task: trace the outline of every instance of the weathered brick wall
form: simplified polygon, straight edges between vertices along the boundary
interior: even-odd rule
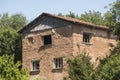
[[[65,70],[67,66],[66,63],[67,58],[72,55],[73,48],[72,41],[73,43],[72,38],[73,40],[72,35],[72,28],[71,26],[67,26],[67,27],[56,28],[42,31],[30,33],[28,35],[27,33],[23,35],[23,40],[22,38],[23,46],[23,68],[27,68],[30,71],[31,75],[30,74],[30,79],[33,80],[33,78],[40,76],[40,77],[45,79],[46,80],[63,80],[63,77],[66,76],[67,76],[67,74]],[[64,66],[62,71],[53,71],[53,60],[54,58],[58,58],[59,57],[63,57],[63,64],[64,62],[63,66]],[[31,61],[33,60],[40,60],[40,72],[36,73],[34,74],[36,75],[32,75],[35,73],[31,73],[32,68],[32,66]],[[50,33],[52,36],[52,45],[50,45],[42,46],[43,42],[42,44],[42,39],[41,37],[45,35],[49,35]],[[33,37],[34,41],[34,43],[32,44],[29,43],[27,38],[29,37]]]
[[[107,31],[105,30],[94,28],[85,27],[85,26],[74,25],[73,28],[73,54],[74,56],[79,54],[79,52],[85,51],[90,54],[89,55],[91,58],[92,56],[92,62],[96,64],[96,60],[97,58],[102,59],[106,57],[106,56],[110,54],[110,50],[112,47],[111,48],[109,44],[117,45],[116,44],[116,40],[111,38],[114,36],[111,37],[109,36]],[[92,44],[84,44],[83,41],[83,32],[93,33],[92,34],[92,38],[91,36],[90,43]],[[79,45],[79,49],[78,47],[77,45]]]
[[[94,63],[96,63],[95,59],[96,60],[98,58],[105,58],[105,56],[110,54],[109,48],[110,50],[111,48],[109,45],[109,43],[112,43],[114,45],[116,44],[116,40],[107,37],[108,35],[107,31],[95,28],[87,27],[86,27],[82,25],[68,25],[70,26],[66,26],[58,28],[50,29],[34,32],[28,33],[24,33],[22,38],[23,48],[23,68],[27,68],[29,70],[30,74],[30,79],[33,80],[33,78],[38,77],[44,78],[46,80],[63,80],[63,77],[68,76],[67,71],[66,73],[67,67],[67,66],[66,62],[69,57],[72,56],[78,55],[78,51],[85,51],[89,53],[89,56],[91,56]],[[63,57],[64,62],[63,69],[62,71],[54,71],[53,68],[53,58]],[[83,44],[83,32],[93,33],[90,41],[92,43],[89,45]],[[40,72],[31,72],[32,68],[32,63],[30,62],[34,60],[40,60]],[[46,36],[44,35],[52,35],[52,45],[49,45],[43,46],[42,36]],[[28,38],[29,37],[33,37],[34,41],[33,44],[29,43]],[[77,46],[78,45],[80,46],[79,50]]]

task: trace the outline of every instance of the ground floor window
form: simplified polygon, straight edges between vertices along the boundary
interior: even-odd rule
[[[54,58],[54,67],[55,69],[59,69],[63,68],[63,58]]]
[[[39,71],[40,69],[40,61],[38,60],[34,60],[36,61],[32,61],[32,71]]]

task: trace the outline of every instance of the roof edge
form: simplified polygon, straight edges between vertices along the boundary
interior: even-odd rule
[[[52,17],[63,20],[71,22],[75,24],[75,23],[80,24],[81,24],[85,25],[90,26],[101,29],[109,30],[109,27],[106,26],[96,25],[89,22],[87,22],[73,18],[65,17],[57,16],[52,14],[46,13],[43,12],[42,14],[37,17],[29,23],[21,28],[21,29],[16,32],[21,33],[22,33],[24,29],[27,29],[25,28],[30,27],[28,26],[34,23],[34,22],[43,16],[47,15],[48,16]]]

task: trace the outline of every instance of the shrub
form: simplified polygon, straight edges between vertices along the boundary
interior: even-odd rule
[[[22,65],[21,64],[19,61],[16,63],[14,63],[14,55],[2,55],[4,56],[0,56],[0,80],[28,80],[28,74],[26,70],[24,69],[22,69],[18,68]]]
[[[70,58],[67,63],[69,64],[68,68],[69,78],[72,80],[92,80],[92,77],[94,73],[93,66],[90,61],[90,57],[88,57],[88,54],[87,56],[85,52],[83,53],[82,53],[79,55],[75,57]]]

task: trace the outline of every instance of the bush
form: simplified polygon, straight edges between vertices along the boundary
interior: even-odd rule
[[[28,74],[26,70],[24,69],[22,69],[18,68],[22,65],[21,64],[19,61],[16,63],[14,63],[14,55],[8,55],[10,56],[6,55],[2,55],[4,56],[0,56],[0,80],[28,80]]]
[[[120,80],[120,53],[115,53],[108,57],[100,61],[100,64],[94,69],[93,70],[93,65],[91,64],[90,59],[86,53],[82,53],[84,54],[81,54],[75,57],[70,58],[68,61],[69,66],[68,67],[68,72],[70,80]],[[67,80],[66,77],[65,80]]]
[[[69,66],[68,67],[69,78],[72,80],[92,80],[92,77],[94,73],[93,66],[90,61],[90,57],[89,59],[88,55],[85,54],[87,53],[83,53],[75,57],[70,58],[68,61]]]

